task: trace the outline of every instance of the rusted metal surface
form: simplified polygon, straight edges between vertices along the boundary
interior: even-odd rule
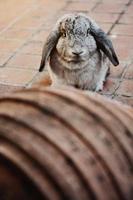
[[[10,187],[6,187],[8,182],[6,178],[1,179],[4,169],[9,175],[9,186],[15,184],[19,187],[18,191],[19,196],[27,196],[21,199],[44,199],[57,200],[61,199],[82,200],[133,200],[133,109],[110,101],[98,95],[92,94],[86,95],[76,90],[70,89],[39,89],[31,89],[14,93],[0,98],[0,154],[2,158],[0,161],[0,191],[4,191],[1,188],[5,187],[6,195]],[[26,190],[29,186],[31,193]],[[12,193],[16,191],[14,186]],[[24,183],[26,180],[27,186]],[[14,170],[8,170],[13,168]]]

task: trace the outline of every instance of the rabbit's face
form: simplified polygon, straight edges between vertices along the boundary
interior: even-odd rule
[[[79,62],[83,62],[90,58],[95,52],[97,48],[96,42],[94,38],[90,33],[90,25],[88,19],[82,16],[75,16],[68,18],[68,17],[60,22],[60,37],[56,46],[57,51],[59,55],[60,55],[62,59],[67,61],[68,62]]]
[[[88,64],[88,61],[92,60],[93,62],[95,61],[91,58],[94,58],[93,54],[98,55],[101,50],[109,59],[112,63],[113,65],[117,66],[119,63],[117,56],[115,52],[111,41],[108,37],[106,33],[90,18],[87,16],[81,13],[77,14],[69,14],[65,15],[58,21],[53,29],[49,35],[47,39],[43,49],[42,58],[39,71],[43,71],[43,69],[49,57],[51,57],[53,51],[51,51],[56,49],[56,54],[60,55],[58,57],[63,64],[69,68],[81,68]]]

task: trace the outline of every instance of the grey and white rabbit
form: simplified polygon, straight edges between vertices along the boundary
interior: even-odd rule
[[[104,31],[91,19],[87,16],[81,13],[74,14],[65,14],[62,18],[58,20],[55,26],[49,35],[44,46],[43,50],[41,63],[39,71],[42,72],[49,58],[50,58],[48,70],[49,70],[53,85],[61,86],[62,85],[68,85],[83,89],[95,91],[99,91],[103,89],[103,85],[109,72],[110,62],[111,61],[113,65],[118,66],[119,62],[115,52],[112,44],[110,40]]]

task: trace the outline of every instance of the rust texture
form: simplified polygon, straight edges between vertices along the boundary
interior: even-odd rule
[[[27,90],[19,91],[9,95],[4,96],[0,98],[0,200],[30,199],[69,200],[133,200],[133,109],[118,103],[107,100],[99,95],[92,94],[88,95],[82,93],[77,90],[61,88],[55,89],[32,88]]]

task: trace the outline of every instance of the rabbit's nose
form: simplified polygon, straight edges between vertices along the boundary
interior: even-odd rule
[[[82,54],[83,52],[84,51],[80,51],[78,52],[71,52],[75,55],[78,56]]]

